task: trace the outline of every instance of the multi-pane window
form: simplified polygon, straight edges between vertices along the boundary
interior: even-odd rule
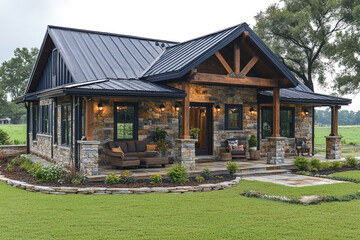
[[[61,106],[61,140],[62,144],[67,145],[71,145],[72,141],[71,136],[71,114],[72,116],[71,109],[71,103],[63,103]]]
[[[49,106],[51,105],[42,105],[41,108],[41,133],[48,134],[50,133],[50,120],[49,122],[50,115]]]
[[[33,103],[32,108],[32,132],[33,140],[37,139],[36,138],[36,134],[38,133],[38,124],[39,126],[38,117],[38,113],[39,115],[38,109],[38,105],[37,103]]]
[[[242,105],[230,104],[226,104],[225,107],[225,129],[228,130],[241,130],[242,128]]]
[[[295,126],[294,121],[294,108],[288,107],[281,107],[280,110],[280,135],[283,137],[294,137],[294,130]],[[273,111],[271,107],[263,107],[262,110],[262,137],[264,138],[272,136],[273,124]]]
[[[116,103],[115,106],[114,123],[114,137],[116,140],[127,139],[137,139],[137,126],[138,122],[137,113],[137,104],[135,103]]]

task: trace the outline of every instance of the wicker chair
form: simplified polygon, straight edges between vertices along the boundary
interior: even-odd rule
[[[245,158],[246,161],[247,159],[247,145],[245,141],[242,141],[236,138],[232,138],[227,140],[227,149],[231,154],[232,158]],[[244,149],[242,150],[244,151],[234,150],[231,144],[228,144],[232,142],[233,141],[238,141],[237,146],[243,145]]]
[[[301,152],[301,154],[303,157],[305,152],[306,154],[307,152],[308,156],[311,156],[312,151],[312,147],[311,144],[307,143],[307,139],[305,138],[295,138],[296,147],[297,155],[298,156],[299,156]]]

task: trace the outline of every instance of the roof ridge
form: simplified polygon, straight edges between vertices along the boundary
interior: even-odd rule
[[[176,45],[180,43],[178,42],[151,38],[142,37],[138,36],[128,35],[115,33],[107,32],[92,30],[83,29],[77,28],[64,27],[62,26],[48,25],[48,29],[49,28],[55,29],[53,28],[59,29],[71,31],[75,31],[80,32],[97,34],[113,36],[128,38],[130,38],[142,40],[146,40],[150,41],[159,42],[172,43]]]

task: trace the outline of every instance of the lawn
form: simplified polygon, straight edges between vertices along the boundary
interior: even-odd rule
[[[50,195],[28,192],[10,187],[0,181],[0,239],[155,239],[357,239],[360,235],[359,221],[360,217],[358,210],[360,206],[360,200],[345,202],[324,203],[320,205],[305,206],[243,197],[238,194],[246,190],[258,190],[264,193],[297,197],[304,194],[320,194],[343,195],[354,192],[360,188],[360,184],[348,183],[298,188],[292,188],[268,183],[264,183],[242,180],[238,186],[227,190],[204,193],[178,194],[111,195]]]
[[[10,140],[11,144],[22,145],[22,144],[26,144],[26,125],[24,124],[11,124],[7,125],[0,125],[0,129],[2,129],[6,132],[7,132],[10,138]]]
[[[332,174],[330,175],[333,176],[346,177],[356,179],[360,179],[360,170],[353,170],[355,171],[350,171],[340,172]]]

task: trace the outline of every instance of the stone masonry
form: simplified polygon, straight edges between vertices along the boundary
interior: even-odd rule
[[[189,169],[187,170],[195,170],[195,145],[196,139],[176,139],[175,142],[175,151],[176,153],[175,158],[176,162],[180,163],[184,165]]]
[[[268,137],[268,142],[267,159],[267,163],[270,164],[280,164],[284,163],[285,151],[285,139],[287,138],[281,137]]]
[[[98,163],[99,159],[98,154],[98,147],[100,143],[99,141],[77,141],[79,145],[79,153],[80,159],[79,157],[80,165],[80,174],[84,176],[87,176],[98,175]]]
[[[340,159],[341,157],[341,142],[342,136],[325,136],[326,140],[326,159]]]

